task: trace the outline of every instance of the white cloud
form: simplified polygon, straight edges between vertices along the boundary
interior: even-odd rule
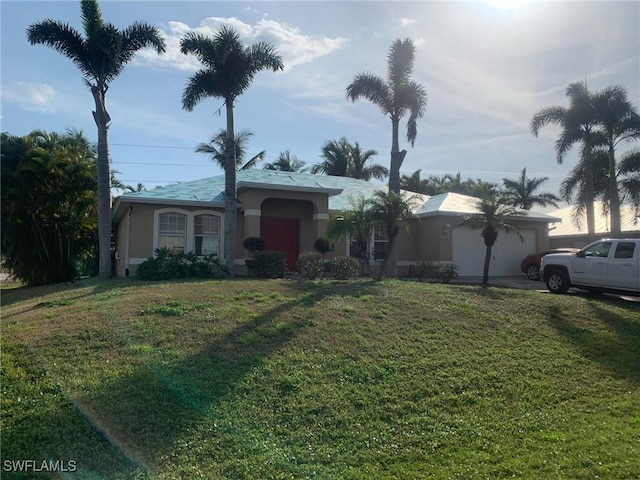
[[[51,85],[40,83],[33,83],[13,81],[4,85],[2,89],[2,97],[4,100],[19,104],[24,109],[30,111],[51,112],[55,111],[53,104],[56,93]]]
[[[417,20],[408,18],[401,18],[400,21],[401,26],[405,27],[411,25],[417,24],[418,23]]]
[[[341,37],[332,38],[323,36],[305,35],[296,27],[265,18],[261,19],[252,25],[246,23],[236,17],[208,17],[201,21],[199,27],[191,27],[181,22],[169,22],[165,29],[161,29],[168,49],[164,54],[160,55],[149,49],[140,52],[138,59],[146,63],[171,67],[183,70],[193,71],[200,67],[199,62],[191,56],[183,55],[180,51],[180,39],[188,32],[196,32],[209,36],[214,35],[222,25],[227,25],[235,29],[243,41],[249,44],[260,41],[268,42],[274,45],[282,56],[286,71],[296,66],[308,63],[318,58],[332,53],[339,50],[348,40]]]

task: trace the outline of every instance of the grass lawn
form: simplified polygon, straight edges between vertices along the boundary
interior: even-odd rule
[[[601,296],[551,294],[491,287],[438,285],[398,281],[309,282],[240,280],[145,283],[134,280],[88,281],[67,285],[3,290],[2,299],[2,478],[46,478],[55,474],[8,472],[7,461],[25,459],[75,462],[75,473],[59,473],[59,478],[104,479],[475,479],[524,478],[551,479],[640,479],[640,310],[638,304]]]

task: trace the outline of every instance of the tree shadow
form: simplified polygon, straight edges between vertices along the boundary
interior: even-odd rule
[[[599,297],[587,298],[588,307],[602,323],[603,328],[597,328],[578,318],[567,318],[558,306],[547,306],[547,317],[551,325],[568,340],[570,345],[586,358],[597,363],[619,377],[625,378],[636,384],[640,384],[640,314],[636,306],[613,298]],[[604,307],[606,305],[615,306],[625,313],[619,314]]]
[[[24,421],[24,425],[4,432],[6,442],[21,435],[28,437],[21,442],[35,445],[32,453],[60,459],[76,459],[79,468],[86,472],[95,472],[101,478],[137,478],[145,472],[152,474],[153,467],[170,460],[180,439],[197,430],[202,422],[210,421],[218,406],[232,399],[234,390],[252,370],[290,343],[300,331],[315,326],[312,320],[303,310],[329,296],[375,294],[378,290],[374,281],[366,282],[320,284],[291,282],[289,288],[298,294],[294,300],[285,301],[250,320],[236,324],[232,331],[214,337],[196,353],[185,358],[173,360],[162,357],[140,366],[132,366],[131,371],[117,377],[109,377],[97,387],[73,396],[71,406],[50,415],[41,415]],[[227,446],[224,451],[244,451],[231,425],[220,425],[209,433],[218,442]],[[72,451],[71,447],[78,432],[91,439],[87,448],[81,451]],[[44,434],[38,433],[29,439],[28,426],[33,422],[48,426]],[[113,475],[105,472],[105,455],[113,457],[114,467]],[[58,437],[53,452],[45,452],[51,446],[46,439]],[[75,428],[59,428],[70,422],[74,424]],[[297,308],[301,311],[285,315]]]

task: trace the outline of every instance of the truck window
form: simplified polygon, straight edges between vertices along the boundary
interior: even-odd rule
[[[585,257],[598,257],[603,258],[608,256],[611,248],[611,242],[602,242],[593,245],[586,249],[584,252]]]
[[[614,256],[614,258],[620,258],[622,259],[633,258],[635,246],[635,242],[619,242],[617,245]]]

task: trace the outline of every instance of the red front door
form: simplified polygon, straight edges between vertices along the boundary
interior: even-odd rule
[[[299,252],[299,221],[296,219],[286,219],[263,217],[261,219],[261,237],[265,243],[265,249],[269,251],[280,251],[286,253],[287,266],[290,271],[296,271],[296,265]]]

